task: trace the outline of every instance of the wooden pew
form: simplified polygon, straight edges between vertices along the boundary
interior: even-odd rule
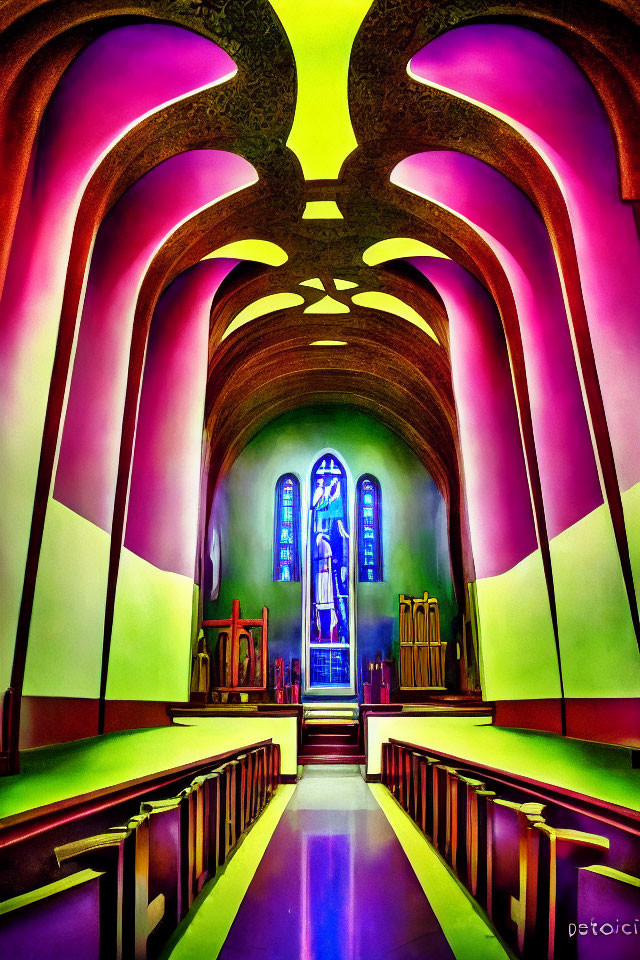
[[[267,792],[267,747],[260,747],[257,752],[258,756],[257,767],[257,798],[258,812],[262,811],[266,805],[268,799]]]
[[[587,937],[587,926],[603,904],[610,913],[610,919],[603,918],[606,934],[597,942],[602,951],[606,936],[615,937],[624,958],[637,956],[640,928],[640,815],[633,809],[622,808],[480,764],[476,772],[468,761],[455,761],[449,756],[432,757],[425,748],[393,739],[382,745],[381,779],[488,914],[489,919],[515,952],[527,960],[601,960],[594,935]],[[615,857],[620,865],[629,865],[636,874],[616,870],[610,860]],[[616,930],[620,912],[627,925],[627,937]],[[619,960],[608,939],[606,958]],[[583,934],[576,928],[582,922]]]
[[[102,936],[107,933],[101,928],[101,917],[105,893],[106,876],[104,872],[87,868],[39,888],[0,903],[0,957],[8,960],[99,960],[103,957]],[[115,945],[111,942],[108,946],[112,951]]]
[[[245,830],[248,825],[247,816],[247,799],[249,776],[249,759],[247,754],[243,753],[237,756],[238,767],[236,771],[237,778],[236,791],[236,828],[235,843]]]
[[[470,892],[482,907],[487,909],[488,897],[488,869],[487,844],[488,838],[489,808],[496,795],[494,791],[486,789],[483,784],[479,787],[472,783],[466,782],[466,814],[467,818],[466,841],[466,861],[465,882]]]
[[[137,814],[130,816],[125,826],[108,827],[98,834],[57,844],[53,858],[59,870],[79,869],[0,903],[0,958],[14,960],[147,960],[156,957],[208,878],[213,877],[237,842],[241,834],[261,812],[280,782],[280,747],[266,741],[214,769],[201,772],[173,796],[143,798]],[[105,803],[98,822],[105,822]]]
[[[193,896],[197,895],[210,875],[215,875],[218,868],[224,861],[221,857],[222,842],[221,833],[221,802],[224,783],[224,774],[220,771],[216,770],[194,779],[193,784],[194,789],[191,800],[192,810],[190,817],[190,835],[189,842],[193,849],[193,861],[192,888]]]
[[[239,787],[242,776],[242,770],[238,760],[232,760],[222,766],[225,776],[225,820],[223,825],[224,835],[224,859],[226,860],[235,845],[240,834],[239,827],[240,809],[240,791]]]
[[[538,925],[535,934],[535,945],[539,956],[552,960],[572,960],[576,955],[576,940],[569,937],[569,923],[574,921],[578,913],[578,890],[579,868],[600,864],[609,852],[609,841],[606,837],[577,830],[555,829],[546,823],[539,823],[534,826],[540,836],[538,857],[539,885]]]
[[[405,811],[409,812],[410,803],[411,781],[411,751],[401,747],[399,751],[398,793],[398,798]]]
[[[484,790],[485,785],[482,781],[469,777],[458,771],[448,771],[447,776],[447,829],[446,858],[462,881],[470,890],[471,878],[471,864],[475,862],[477,872],[478,832],[477,807],[477,791]]]
[[[275,791],[280,784],[281,780],[281,749],[279,744],[275,743],[270,743],[271,759],[270,767],[271,785],[272,792]]]
[[[190,904],[191,881],[193,867],[189,860],[188,824],[189,814],[189,795],[191,788],[187,788],[175,797],[164,800],[143,802],[141,806],[141,817],[145,817],[148,847],[146,863],[144,867],[148,882],[147,906],[148,930],[148,956],[155,956],[187,911]],[[141,845],[143,826],[141,822],[137,827],[137,846]]]
[[[382,743],[381,762],[381,773],[380,778],[383,785],[390,789],[390,754],[393,746],[387,742]]]
[[[54,853],[59,866],[72,860],[85,868],[94,869],[104,874],[100,910],[102,930],[101,939],[104,956],[121,960],[128,952],[124,940],[126,927],[124,893],[125,876],[131,875],[130,864],[135,868],[136,858],[135,844],[137,839],[135,829],[123,827],[112,829],[102,834],[71,842],[55,848]]]
[[[432,779],[432,833],[431,838],[434,845],[445,858],[447,853],[447,838],[451,828],[451,802],[449,784],[451,775],[456,773],[456,768],[440,763],[433,764]]]
[[[421,809],[422,803],[421,786],[420,782],[421,778],[420,769],[422,757],[417,751],[410,751],[410,767],[411,771],[410,776],[409,807],[409,814],[416,824],[420,824],[422,817],[422,813]]]
[[[573,926],[568,932],[577,960],[637,960],[640,940],[640,877],[603,865],[593,865],[578,868],[577,914]]]
[[[432,839],[434,834],[434,771],[440,761],[428,755],[424,755],[424,762],[421,769],[422,813],[422,822],[421,827],[428,838]]]
[[[542,813],[545,805],[535,802],[519,803],[496,798],[488,805],[487,840],[487,913],[498,929],[502,930],[509,941],[520,948],[535,928],[537,913],[537,860],[539,835],[533,831],[534,825],[544,820]]]

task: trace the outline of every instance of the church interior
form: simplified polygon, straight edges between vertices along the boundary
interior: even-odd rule
[[[0,473],[0,957],[45,960],[627,960],[640,954],[640,4],[632,0],[4,0],[0,6]]]

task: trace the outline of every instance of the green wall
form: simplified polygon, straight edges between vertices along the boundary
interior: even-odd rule
[[[191,579],[171,571],[162,570],[126,548],[122,548],[118,578],[108,670],[106,700],[148,700],[185,701],[189,699],[194,584]]]
[[[205,597],[205,616],[215,619],[229,615],[233,597],[239,597],[244,616],[259,616],[263,604],[269,608],[269,660],[272,668],[275,657],[299,657],[301,653],[301,583],[272,582],[272,554],[274,491],[277,478],[285,472],[294,472],[305,484],[318,452],[329,447],[339,452],[355,483],[364,472],[376,475],[382,488],[384,583],[357,583],[357,664],[379,651],[385,656],[398,648],[398,594],[420,595],[425,588],[440,601],[442,639],[451,639],[451,621],[456,609],[450,570],[446,509],[437,487],[418,459],[400,438],[374,419],[348,407],[325,406],[294,411],[275,420],[249,443],[215,493],[211,519],[221,539],[221,579],[218,599],[212,602]]]
[[[634,698],[640,696],[640,659],[608,507],[603,504],[549,541],[556,604],[561,667],[564,693],[567,698]],[[483,695],[489,700],[542,699],[560,697],[560,677],[547,597],[547,591],[540,552],[536,551],[499,576],[477,580],[478,612]],[[634,504],[630,496],[624,503],[628,521]]]
[[[95,698],[99,696],[110,544],[110,535],[53,498],[49,499],[28,644],[24,686],[24,695]],[[188,699],[191,662],[194,585],[192,579],[160,569],[124,547],[121,553],[111,643],[106,696],[109,700],[184,701]]]
[[[97,698],[99,694],[110,543],[109,534],[55,499],[50,497],[48,503],[31,620],[23,691],[25,695]]]

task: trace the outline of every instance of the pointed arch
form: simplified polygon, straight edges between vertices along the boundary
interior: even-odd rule
[[[354,484],[345,460],[337,451],[327,448],[313,458],[305,498],[309,508],[306,529],[304,612],[305,650],[305,692],[316,695],[355,695],[355,549]]]
[[[359,479],[357,484],[358,562],[358,582],[379,582],[383,580],[382,519],[382,501],[380,484],[376,477],[370,474],[364,474]]]
[[[300,481],[292,472],[283,475],[276,481],[275,492],[274,515],[273,558],[272,581],[300,581]]]

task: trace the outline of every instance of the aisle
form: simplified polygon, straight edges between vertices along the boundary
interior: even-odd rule
[[[220,955],[221,960],[408,960],[452,960],[453,953],[390,824],[355,766],[308,766],[276,829],[239,910]]]

